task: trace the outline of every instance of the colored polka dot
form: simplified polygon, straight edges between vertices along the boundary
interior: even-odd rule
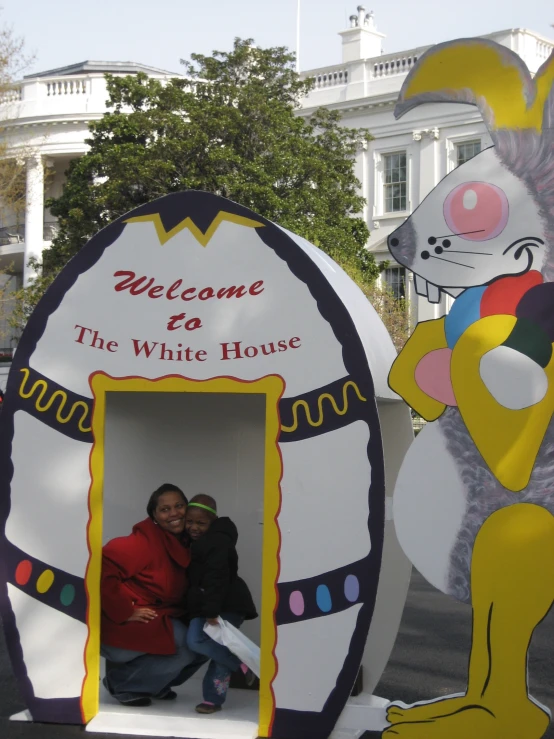
[[[37,591],[42,594],[46,593],[51,587],[54,581],[54,573],[50,570],[45,570],[40,576],[37,581],[36,586]]]
[[[331,595],[329,589],[326,585],[319,585],[316,591],[316,601],[317,605],[321,611],[326,612],[331,611],[332,607],[332,602]]]
[[[75,598],[75,587],[70,584],[66,584],[62,589],[60,595],[60,600],[63,606],[70,606],[73,602]]]
[[[32,572],[32,563],[28,560],[22,560],[17,566],[15,573],[15,580],[18,585],[23,586],[27,584],[31,576]]]
[[[305,606],[303,595],[299,590],[291,592],[289,599],[289,606],[292,613],[297,616],[301,616],[304,612]]]
[[[357,577],[353,575],[348,575],[345,580],[344,587],[344,593],[347,600],[351,602],[354,602],[358,600],[360,589],[359,582]]]

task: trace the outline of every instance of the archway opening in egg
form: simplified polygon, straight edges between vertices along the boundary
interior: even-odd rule
[[[91,611],[99,613],[102,606],[95,563],[100,560],[102,545],[117,537],[125,536],[144,515],[144,490],[156,489],[161,482],[179,480],[189,498],[199,492],[207,491],[216,499],[218,508],[231,518],[240,533],[237,545],[241,575],[247,583],[261,614],[260,619],[246,621],[241,629],[254,643],[261,646],[259,679],[249,692],[240,680],[233,680],[227,699],[253,728],[271,721],[271,714],[259,717],[261,705],[271,705],[270,680],[275,671],[274,651],[276,639],[273,615],[276,601],[275,586],[279,539],[276,516],[280,507],[280,480],[282,476],[282,463],[277,444],[279,432],[278,404],[284,388],[283,380],[276,375],[248,382],[225,378],[197,381],[174,376],[150,380],[143,378],[113,378],[98,372],[90,380],[94,401],[92,424],[94,442],[91,455],[91,477],[89,541],[93,564],[88,573]],[[87,676],[83,690],[84,711],[94,715],[98,711],[109,715],[117,712],[119,704],[102,683],[107,671],[97,641],[90,639],[86,653]],[[182,689],[183,700],[169,705],[158,722],[194,719],[194,698],[202,695],[202,682],[206,669],[205,665]],[[92,632],[101,633],[92,623]]]
[[[311,244],[237,204],[204,192],[171,194],[128,213],[94,236],[61,272],[33,312],[14,356],[0,422],[0,517],[3,562],[0,608],[14,672],[31,721],[87,724],[87,731],[184,736],[228,736],[326,739],[335,727],[348,732],[382,727],[385,701],[372,695],[395,642],[411,570],[398,545],[387,511],[385,480],[391,490],[403,455],[412,437],[408,410],[388,386],[387,377],[395,352],[386,329],[361,291],[328,256]],[[101,652],[102,630],[101,564],[103,547],[133,530],[145,518],[148,496],[162,483],[172,483],[189,497],[204,492],[217,500],[218,515],[229,517],[238,528],[239,573],[250,589],[259,617],[240,628],[261,650],[259,690],[240,689],[234,677],[224,709],[208,719],[193,712],[203,693],[198,678],[176,687],[176,701],[160,701],[146,689],[150,706],[123,706],[105,691]]]

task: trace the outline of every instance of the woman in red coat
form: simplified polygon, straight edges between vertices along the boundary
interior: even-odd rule
[[[131,535],[111,540],[103,549],[101,588],[102,614],[101,637],[102,644],[101,653],[106,659],[105,687],[121,704],[133,706],[150,705],[152,697],[166,701],[177,697],[170,687],[184,683],[206,660],[187,649],[187,628],[182,621],[188,583],[186,569],[190,562],[190,550],[184,537],[187,500],[181,489],[166,482],[152,494],[147,506],[148,518],[134,526]]]

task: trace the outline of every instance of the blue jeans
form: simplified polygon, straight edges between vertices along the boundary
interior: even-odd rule
[[[101,655],[106,658],[106,676],[103,683],[113,697],[123,703],[139,697],[156,697],[161,698],[168,693],[171,687],[182,684],[188,679],[207,661],[207,657],[191,652],[187,645],[187,628],[180,620],[172,619],[176,651],[175,655],[156,655],[103,645],[101,647]]]
[[[211,660],[210,664],[203,680],[203,700],[218,706],[222,705],[225,701],[229,685],[231,674],[240,668],[241,660],[230,652],[227,648],[212,640],[203,630],[207,619],[199,617],[191,620],[188,631],[187,643],[190,650]],[[220,617],[239,628],[244,620],[243,616],[232,613],[221,613]]]

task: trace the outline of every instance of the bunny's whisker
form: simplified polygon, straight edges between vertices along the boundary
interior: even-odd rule
[[[489,256],[493,256],[493,254],[491,253],[486,253],[478,251],[469,251],[453,250],[449,249],[448,252],[450,254],[454,253],[469,254],[478,255]]]
[[[484,232],[485,229],[479,229],[479,230],[450,234],[435,237],[436,239],[440,239],[449,238],[455,236],[469,235],[471,234],[480,233]]]
[[[442,261],[448,262],[454,264],[472,269],[475,269],[475,267],[470,265],[468,265],[451,260],[431,255],[430,254],[429,258],[436,259]]]

